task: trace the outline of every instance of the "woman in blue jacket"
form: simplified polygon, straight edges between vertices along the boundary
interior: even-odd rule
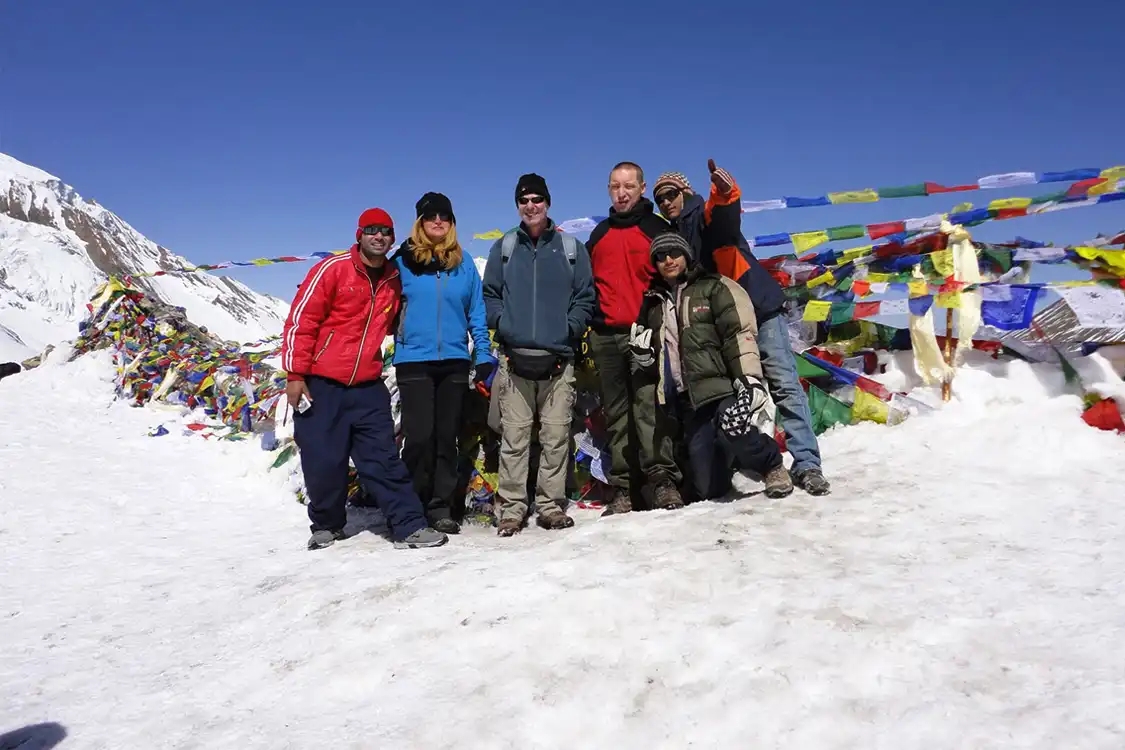
[[[480,274],[458,243],[451,201],[443,194],[429,192],[416,203],[417,217],[409,239],[400,246],[395,256],[402,283],[403,305],[395,337],[394,362],[401,403],[402,457],[410,471],[431,527],[446,533],[459,533],[460,527],[453,515],[458,478],[458,438],[461,428],[462,406],[467,392],[471,362],[475,362],[474,382],[485,382],[496,365],[491,356]],[[473,347],[471,355],[467,341],[471,336]]]

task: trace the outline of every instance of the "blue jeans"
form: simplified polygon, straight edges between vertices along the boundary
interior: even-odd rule
[[[785,315],[778,314],[760,325],[757,340],[763,372],[769,392],[778,409],[778,421],[785,433],[787,448],[793,459],[792,472],[797,473],[810,469],[821,469],[821,458],[817,441],[812,425],[812,418],[806,395],[799,381],[795,357],[790,345]]]

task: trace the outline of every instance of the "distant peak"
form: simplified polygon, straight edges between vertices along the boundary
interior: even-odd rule
[[[58,178],[38,168],[25,163],[7,154],[0,153],[0,180],[16,180],[28,182],[44,183],[52,181],[61,182]]]

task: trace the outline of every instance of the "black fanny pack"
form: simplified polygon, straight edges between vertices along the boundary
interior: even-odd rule
[[[567,360],[555,353],[538,349],[511,348],[506,351],[509,368],[513,374],[525,379],[538,381],[549,379],[554,376],[562,373],[565,368]]]

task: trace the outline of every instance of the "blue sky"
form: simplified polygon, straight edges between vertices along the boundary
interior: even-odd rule
[[[171,3],[59,1],[9,4],[0,61],[0,150],[53,173],[125,218],[149,237],[198,263],[306,253],[350,244],[357,215],[372,204],[389,209],[404,237],[418,196],[433,189],[452,197],[461,235],[514,225],[513,188],[520,173],[534,170],[548,178],[556,220],[607,213],[607,169],[618,160],[637,160],[650,175],[679,168],[697,185],[706,183],[706,158],[713,157],[741,180],[747,200],[931,181],[960,184],[996,172],[1057,170],[1125,164],[1119,46],[1125,2],[1092,0],[1080,3],[910,2],[773,2],[523,3],[218,2]],[[887,201],[872,205],[794,209],[745,216],[747,235],[907,218],[949,209],[957,202],[1050,192],[1055,185]],[[1069,244],[1125,227],[1125,203],[981,226],[975,235],[995,242],[1019,235]],[[289,264],[232,273],[255,288],[289,298],[309,266]],[[477,241],[468,249],[482,255],[489,244]]]

